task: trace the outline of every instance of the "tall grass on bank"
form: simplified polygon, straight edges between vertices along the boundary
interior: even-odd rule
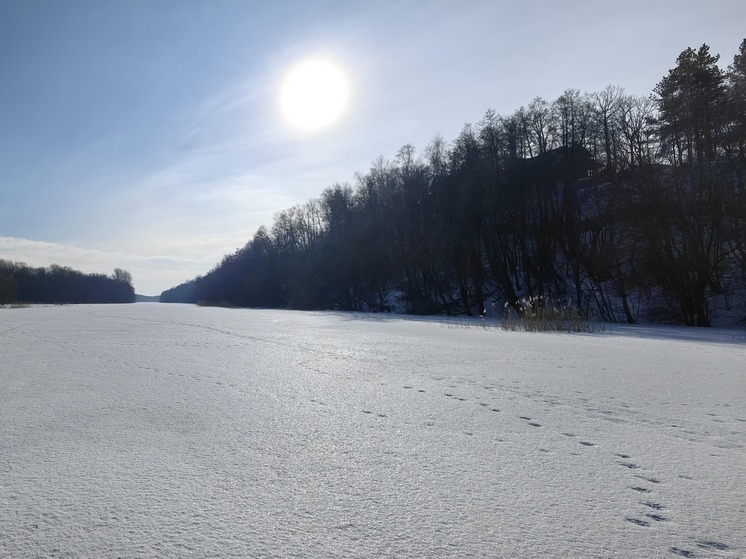
[[[541,332],[577,332],[586,333],[602,331],[606,331],[608,325],[595,316],[589,316],[571,303],[563,304],[555,304],[541,297],[531,297],[518,300],[519,313],[506,302],[505,307],[505,315],[501,324],[503,330],[514,331]]]

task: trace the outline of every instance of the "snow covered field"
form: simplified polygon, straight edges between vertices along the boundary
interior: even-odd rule
[[[746,336],[743,331],[617,326],[611,332],[592,334],[531,334],[449,326],[440,321],[330,313],[217,309],[174,305],[138,304],[117,306],[74,306],[0,310],[0,557],[427,557],[566,558],[746,557]]]

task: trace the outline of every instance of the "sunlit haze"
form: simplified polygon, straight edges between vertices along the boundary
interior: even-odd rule
[[[226,255],[244,245],[261,225],[271,225],[274,213],[316,197],[332,183],[351,183],[379,156],[392,159],[403,145],[412,144],[419,155],[437,134],[452,142],[466,123],[477,123],[489,108],[506,116],[539,96],[551,101],[570,88],[593,93],[613,83],[631,94],[648,96],[684,49],[707,43],[727,68],[745,35],[746,4],[743,0],[630,2],[515,2],[471,0],[344,2],[338,0],[258,2],[231,0],[168,2],[14,1],[0,0],[0,188],[0,258],[41,267],[57,263],[87,272],[111,273],[117,266],[131,272],[137,293],[153,295],[208,271]]]
[[[349,83],[341,70],[329,61],[312,59],[303,61],[291,69],[281,85],[280,100],[283,115],[290,125],[303,131],[310,132],[332,125],[343,113],[347,105],[349,93]]]

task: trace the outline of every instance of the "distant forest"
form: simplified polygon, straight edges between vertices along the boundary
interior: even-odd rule
[[[489,110],[477,125],[466,125],[451,144],[436,136],[419,155],[411,145],[402,146],[392,162],[379,157],[368,171],[357,175],[354,186],[336,183],[308,202],[277,213],[271,227],[261,227],[244,247],[227,256],[210,272],[162,293],[160,301],[306,309],[394,310],[422,314],[524,313],[524,300],[570,305],[585,316],[624,322],[677,320],[689,325],[710,326],[714,311],[746,316],[746,39],[728,69],[723,71],[707,45],[684,50],[648,98],[630,95],[612,85],[600,92],[583,94],[571,88],[551,103],[539,97],[507,117]]]
[[[45,303],[49,304],[66,303],[92,304],[97,303],[131,303],[135,301],[135,296],[131,273],[117,268],[111,276],[100,274],[85,274],[68,267],[53,265],[47,268],[34,268],[21,264],[0,260],[0,305],[15,303]]]

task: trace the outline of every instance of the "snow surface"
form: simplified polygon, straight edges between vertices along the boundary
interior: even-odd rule
[[[746,557],[746,338],[743,331],[617,326],[610,332],[586,335],[518,333],[442,321],[351,314],[222,309],[175,305],[133,305],[41,307],[0,311],[0,557],[480,557],[511,558]]]

